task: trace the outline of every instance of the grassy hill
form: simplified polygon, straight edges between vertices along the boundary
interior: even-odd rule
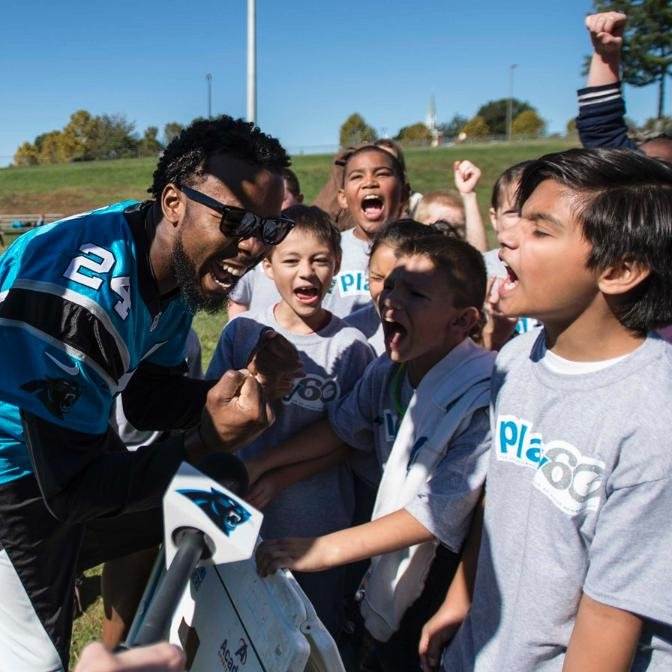
[[[152,158],[30,167],[0,169],[0,213],[22,213],[57,212],[69,215],[125,199],[145,199],[156,161]],[[561,139],[527,143],[472,144],[447,148],[407,150],[406,157],[409,177],[414,190],[424,192],[437,188],[453,186],[452,164],[456,160],[469,159],[482,169],[483,177],[478,190],[479,203],[486,222],[491,189],[499,174],[511,164],[546,153],[566,149],[571,145]],[[100,567],[87,573],[87,611],[75,622],[71,661],[73,665],[82,646],[92,639],[99,637],[102,614],[101,600],[98,596]],[[306,200],[309,204],[325,182],[330,172],[330,155],[294,156],[293,167],[299,178]],[[202,341],[204,368],[208,363],[226,318],[225,312],[215,316],[200,314],[196,316],[195,327]]]
[[[66,215],[87,210],[120,200],[131,199],[145,199],[156,161],[152,159],[126,159],[120,160],[0,169],[0,213],[21,213],[58,212]],[[452,186],[452,164],[456,159],[470,159],[483,170],[483,178],[478,192],[483,214],[487,214],[487,205],[492,185],[502,170],[513,163],[549,152],[565,149],[570,145],[561,139],[524,143],[471,144],[452,147],[431,149],[425,148],[407,150],[406,155],[409,176],[414,190],[422,192],[442,187]],[[293,167],[299,178],[307,201],[311,202],[328,177],[330,169],[330,155],[299,155],[293,158]]]

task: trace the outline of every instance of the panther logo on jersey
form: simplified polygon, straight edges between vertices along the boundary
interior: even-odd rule
[[[192,490],[184,489],[176,491],[188,498],[201,508],[206,515],[228,536],[241,524],[250,519],[251,514],[235,500],[223,493],[211,487],[209,492],[204,490]]]
[[[79,385],[71,380],[47,377],[45,380],[35,380],[29,381],[20,387],[29,392],[35,392],[38,398],[51,413],[59,419],[63,419],[65,414],[70,411],[80,395],[80,389]]]

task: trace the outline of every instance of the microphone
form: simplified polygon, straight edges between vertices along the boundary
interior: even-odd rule
[[[248,474],[242,461],[234,455],[222,453],[209,456],[199,464],[201,471],[183,461],[163,497],[164,523],[164,547],[167,570],[148,609],[140,629],[132,642],[127,642],[126,646],[141,646],[161,641],[165,635],[171,618],[190,576],[198,565],[229,563],[249,559],[253,554],[264,515],[238,497],[246,492],[248,484]]]

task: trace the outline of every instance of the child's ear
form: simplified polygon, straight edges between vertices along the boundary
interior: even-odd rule
[[[346,210],[348,209],[348,205],[344,190],[339,188],[337,196],[338,204],[341,209]]]
[[[460,313],[453,319],[451,326],[456,327],[463,331],[465,336],[469,334],[479,321],[481,316],[480,310],[473,306],[469,306],[469,307],[462,309]]]
[[[496,210],[492,207],[490,207],[488,213],[489,211],[489,216],[491,224],[495,232],[498,232],[498,228],[496,214]]]
[[[610,295],[620,295],[625,294],[635,288],[647,278],[651,272],[649,268],[638,262],[630,260],[626,258],[609,267],[599,274],[598,279],[598,288],[603,294]]]
[[[271,263],[270,256],[265,256],[261,262],[263,266],[263,269],[266,275],[272,280],[274,280],[273,268]]]

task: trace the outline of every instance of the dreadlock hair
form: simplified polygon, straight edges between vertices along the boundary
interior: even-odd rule
[[[201,119],[194,122],[182,131],[165,149],[154,172],[152,186],[147,190],[158,200],[166,185],[172,183],[179,185],[187,183],[208,173],[209,163],[217,155],[228,154],[262,168],[278,174],[290,164],[289,157],[277,139],[265,134],[251,122],[224,115],[210,120]]]

